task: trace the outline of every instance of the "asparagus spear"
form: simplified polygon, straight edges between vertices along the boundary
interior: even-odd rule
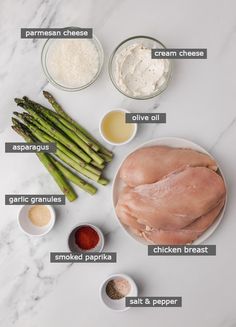
[[[46,129],[35,120],[34,121],[33,117],[26,113],[21,114],[17,112],[13,112],[15,115],[23,121],[35,136],[37,136],[34,134],[38,133],[39,137],[43,138],[45,139],[41,142],[49,142],[56,143],[57,149],[57,153],[56,151],[57,155],[59,152],[58,150],[62,151],[62,152],[82,167],[95,174],[99,176],[101,175],[101,171],[100,170],[85,162],[77,156],[71,151],[61,143],[56,140],[48,134],[47,133],[47,129]]]
[[[100,177],[98,181],[98,183],[104,186],[106,186],[109,182],[107,179]]]
[[[41,109],[43,110],[40,111],[44,117],[48,119],[56,126],[60,129],[70,138],[81,148],[85,151],[84,152],[88,154],[93,160],[99,164],[103,164],[104,160],[103,158],[102,158],[94,151],[79,137],[70,129],[60,122],[58,118],[53,115],[50,111]],[[37,110],[37,109],[34,110],[39,113]]]
[[[109,156],[103,153],[98,152],[99,155],[103,158],[106,163],[107,161],[107,163],[112,161],[112,158]]]
[[[83,167],[82,167],[69,157],[63,152],[58,149],[57,150],[55,154],[55,155],[71,167],[83,175],[97,182],[98,182],[99,179],[101,174],[99,175],[92,172]],[[41,138],[41,137],[39,138],[41,142],[46,142],[48,141],[47,138]],[[35,135],[37,135],[36,133]]]
[[[82,189],[92,195],[94,195],[97,191],[97,189],[92,185],[88,183],[75,174],[66,167],[61,163],[53,157],[51,157],[52,162],[53,162],[66,178],[70,180],[73,183],[77,185]]]
[[[79,163],[81,163],[81,166],[95,173],[101,173],[100,170],[103,170],[105,166],[104,164],[98,164],[97,162],[93,161],[91,161],[92,167],[91,165],[86,163],[72,152],[66,147],[64,146],[61,150],[74,160]],[[32,123],[47,134],[47,136],[51,136],[48,133],[47,129],[44,127],[30,115],[27,113],[19,114],[21,113],[14,112],[14,114],[15,114],[22,119],[27,121],[30,123]],[[50,142],[55,142],[60,144],[61,146],[62,144],[52,137],[51,138]],[[99,169],[97,169],[93,167],[97,167]],[[103,156],[105,155],[100,155]]]
[[[100,152],[101,152],[112,158],[113,154],[108,150],[101,144],[85,129],[79,124],[70,117],[62,108],[57,102],[53,96],[48,92],[47,91],[43,91],[43,93],[46,99],[50,102],[52,106],[55,110],[58,113],[79,130],[91,140],[100,148]]]
[[[102,170],[105,168],[105,164],[100,164],[95,161],[94,160],[90,162],[90,164],[85,162],[71,151],[61,143],[52,137],[47,133],[47,129],[45,128],[38,122],[31,118],[34,118],[25,112],[23,115],[23,117],[30,121],[40,129],[46,133],[48,139],[50,138],[49,142],[55,142],[60,149],[65,153],[72,159],[77,162],[83,167],[90,171],[95,173],[96,174],[100,175]],[[104,155],[100,154],[101,157],[104,157]],[[106,158],[103,159],[106,161]],[[109,160],[106,162],[110,161],[112,160]]]
[[[40,112],[47,118],[52,121],[55,125],[65,132],[70,138],[88,154],[93,160],[99,164],[97,165],[101,165],[104,161],[103,157],[95,153],[93,150],[98,151],[99,147],[89,140],[89,138],[84,135],[73,125],[64,118],[58,114],[39,104],[29,99],[28,97],[24,96],[22,102],[22,103],[30,105],[32,109],[34,108]],[[73,131],[74,133],[70,132]]]
[[[104,186],[108,184],[109,182],[108,180],[100,176],[93,173],[82,167],[75,162],[60,150],[57,150],[56,155],[59,158],[66,163],[71,167],[76,170],[80,173],[89,178]],[[47,138],[43,137],[41,137],[37,134],[33,134],[42,142],[46,142],[48,141]]]
[[[60,132],[62,131],[60,131],[44,118],[39,114],[33,110],[33,109],[26,105],[21,102],[17,101],[20,100],[16,98],[15,101],[18,105],[22,107],[30,113],[34,118],[37,121],[44,127],[47,129],[47,133],[51,136],[57,140],[62,143],[73,152],[76,154],[86,162],[88,163],[92,161],[92,159],[82,150],[73,142],[67,137]]]
[[[43,91],[44,96],[45,96],[59,115],[55,117],[65,118],[64,119],[60,121],[63,123],[69,128],[77,133],[78,133],[79,130],[84,136],[85,138],[87,135],[89,141],[88,145],[92,143],[92,148],[96,151],[100,150],[100,156],[102,152],[102,154],[105,155],[106,162],[110,162],[112,159],[113,153],[105,148],[102,144],[101,144],[85,129],[70,117],[62,108],[56,101],[54,97],[48,92],[47,91]],[[21,104],[25,104],[27,103],[35,107],[40,110],[45,110],[49,111],[53,114],[53,112],[44,106],[33,101],[28,98],[29,97],[24,96],[23,99],[17,99]],[[55,116],[56,114],[57,113],[54,113]],[[83,140],[86,141],[86,139]]]
[[[35,103],[27,98],[28,97],[23,97],[24,101],[18,101],[18,104],[27,108],[27,106],[34,110],[40,114],[41,114],[50,121],[58,128],[64,132],[66,136],[67,136],[75,142],[80,148],[84,150],[84,152],[88,154],[93,160],[99,164],[103,164],[104,160],[104,159],[91,149],[89,145],[83,141],[82,137],[80,137],[82,134],[78,136],[77,134],[73,133],[71,129],[67,128],[63,123],[61,123],[59,115],[44,107]],[[88,138],[86,138],[86,141],[89,142]]]
[[[105,168],[105,164],[98,164],[97,162],[93,161],[91,163],[95,168],[96,166],[99,170],[103,170]]]
[[[69,157],[63,152],[61,150],[57,149],[55,153],[55,155],[76,170],[87,177],[95,181],[98,181],[100,177],[99,175],[93,173],[82,167]],[[32,125],[29,124],[27,125],[34,137],[35,136],[39,141],[44,142],[48,142],[47,136],[35,127]]]
[[[62,174],[60,170],[56,167],[47,154],[43,153],[36,153],[39,159],[54,179],[57,184],[70,202],[74,201],[77,197],[77,196],[73,189]],[[26,142],[32,143],[34,141],[33,140],[30,133],[26,128],[28,128],[23,124],[22,124],[17,120],[13,118],[13,124],[12,129],[24,138]]]
[[[93,180],[97,181],[95,175],[99,177],[101,176],[102,172],[98,169],[94,167],[90,164],[84,163],[86,162],[78,163],[77,157],[73,154],[73,153],[68,156],[68,151],[70,151],[59,142],[56,142],[57,149],[56,154],[56,155],[61,157],[62,158],[73,168],[82,174],[83,174]],[[46,142],[53,142],[53,138],[47,135],[43,135]],[[72,167],[73,163],[75,165]],[[80,166],[81,168],[78,167]]]
[[[57,113],[29,99],[28,97],[24,96],[22,102],[25,103],[26,103],[34,108],[38,109],[40,113],[40,111],[45,111],[57,118],[64,126],[75,132],[78,137],[82,140],[90,147],[95,151],[97,152],[99,150],[99,146],[92,141],[77,128],[72,124],[65,119],[64,117]]]

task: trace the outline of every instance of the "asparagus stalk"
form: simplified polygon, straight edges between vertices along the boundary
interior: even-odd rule
[[[103,158],[106,163],[107,161],[107,163],[112,161],[112,158],[109,156],[103,153],[98,152],[99,155]]]
[[[21,99],[15,98],[15,102],[20,106],[22,107],[30,113],[34,121],[34,123],[35,123],[39,124],[40,128],[40,129],[45,128],[46,128],[46,133],[50,135],[54,140],[64,143],[65,146],[70,150],[79,156],[84,159],[84,161],[93,163],[94,164],[90,166],[96,166],[102,168],[103,168],[104,164],[100,165],[99,164],[92,161],[90,157],[86,157],[86,153],[85,153],[80,149],[58,129],[49,121],[33,110],[26,101]],[[109,181],[107,179],[100,177],[98,181],[97,182],[102,185],[107,185]],[[112,154],[110,151],[110,153],[106,155],[111,158]],[[38,104],[37,104],[45,109],[50,110]],[[104,154],[104,152],[100,150],[103,154]],[[94,139],[95,141],[96,143],[96,139]],[[72,163],[72,167],[73,169],[73,165]],[[31,106],[32,108],[32,103]],[[24,115],[26,114],[25,112]]]
[[[93,172],[98,174],[102,172],[99,170],[103,170],[105,166],[104,164],[98,164],[97,162],[93,161],[91,161],[91,165],[85,162],[66,147],[59,142],[48,134],[47,129],[44,127],[30,115],[27,113],[19,114],[21,113],[14,112],[14,114],[25,121],[25,120],[30,123],[32,123],[40,129],[46,133],[48,138],[50,137],[50,142],[55,142],[61,146],[63,146],[64,147],[60,149],[64,152],[72,159],[80,164],[81,164],[81,166]],[[94,168],[97,167],[98,169]]]
[[[60,170],[56,167],[48,155],[44,153],[36,153],[39,159],[54,179],[57,184],[70,202],[74,201],[77,197],[77,196],[73,189],[62,174]],[[31,143],[33,142],[30,132],[26,129],[27,127],[19,122],[19,121],[13,118],[13,124],[12,129],[24,138],[26,142]]]
[[[84,152],[88,154],[93,160],[99,164],[103,164],[104,160],[102,157],[101,157],[94,151],[78,136],[70,129],[66,127],[63,123],[60,122],[60,120],[47,110],[43,110],[43,108],[40,112],[44,117],[48,119],[56,126],[60,129],[70,138],[82,149],[84,150]]]
[[[99,179],[101,174],[99,175],[92,172],[83,167],[82,167],[69,157],[63,152],[60,150],[58,148],[55,154],[55,155],[71,167],[83,175],[97,182],[98,182]],[[47,142],[47,139],[42,137],[40,141],[45,142]]]
[[[98,183],[104,186],[105,186],[110,182],[106,179],[101,177],[100,179],[99,177]]]
[[[54,114],[63,125],[68,128],[81,138],[90,148],[97,152],[100,150],[99,146],[91,140],[85,135],[74,125],[70,122],[60,115],[51,111],[50,112]]]
[[[91,163],[95,168],[96,166],[99,170],[103,170],[105,168],[105,164],[98,164],[97,162],[93,161]]]
[[[106,186],[109,182],[108,180],[103,177],[100,176],[93,173],[82,167],[75,162],[60,150],[57,150],[56,155],[56,156],[69,165],[69,166],[77,171],[83,175],[91,179],[104,186]],[[34,135],[42,142],[47,142],[47,139],[45,138],[40,138],[38,134]]]
[[[18,99],[15,99],[15,102],[29,112],[33,118],[37,121],[44,127],[47,129],[47,133],[58,141],[62,143],[69,149],[81,158],[86,162],[89,163],[93,160],[91,158],[73,142],[67,137],[60,132],[62,131],[59,130],[39,114],[33,110],[33,109],[26,105],[21,102],[18,101]]]
[[[100,176],[100,175],[95,174],[92,172],[82,167],[69,157],[63,152],[61,150],[57,149],[55,153],[56,156],[69,165],[80,173],[89,178],[97,182],[99,180]],[[43,133],[32,125],[29,124],[27,125],[34,137],[35,136],[39,141],[44,142],[48,142],[49,140],[45,135],[44,133]]]
[[[70,151],[59,142],[56,142],[57,149],[56,154],[61,157],[66,158],[66,155],[68,158],[66,159],[68,164],[72,165],[74,161],[76,163],[75,167],[71,167],[73,168],[82,174],[94,180],[96,180],[95,175],[99,177],[101,176],[102,172],[91,164],[88,164],[82,161],[80,162],[78,162],[78,157],[77,157],[71,152],[68,156],[68,154]],[[44,138],[46,142],[55,142],[49,135],[45,135],[45,138]],[[80,166],[81,168],[78,167]]]
[[[53,96],[48,92],[47,91],[43,91],[43,93],[45,97],[50,103],[57,113],[61,115],[63,117],[69,122],[73,125],[91,140],[100,148],[100,152],[101,152],[112,158],[113,154],[108,150],[101,144],[85,129],[79,124],[70,117],[62,108],[57,102]]]
[[[60,149],[60,151],[61,151],[70,158],[77,163],[77,164],[91,172],[99,176],[101,175],[101,171],[100,170],[85,162],[77,156],[71,151],[61,143],[56,140],[48,134],[47,133],[47,129],[46,129],[35,120],[34,121],[33,117],[26,113],[21,114],[17,112],[13,112],[16,116],[22,120],[37,138],[36,133],[39,135],[37,136],[45,139],[41,142],[49,142],[56,143],[57,149],[56,154],[58,154]]]
[[[40,113],[40,111],[46,111],[50,114],[57,118],[64,126],[68,128],[72,131],[76,133],[80,139],[84,141],[87,145],[95,151],[97,152],[99,150],[99,146],[92,141],[77,128],[63,117],[59,114],[54,112],[47,108],[29,99],[28,97],[24,96],[22,102],[28,104],[34,108],[38,109]]]
[[[82,189],[92,195],[94,195],[97,191],[97,189],[92,185],[88,183],[75,174],[62,164],[53,157],[51,157],[52,162],[56,165],[56,166],[62,173],[65,177],[73,183],[77,185]]]

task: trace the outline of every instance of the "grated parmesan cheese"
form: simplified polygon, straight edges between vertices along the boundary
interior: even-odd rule
[[[62,86],[69,88],[78,88],[84,86],[90,82],[91,82],[97,73],[99,68],[99,56],[98,51],[96,47],[93,42],[89,39],[56,39],[51,45],[48,50],[47,55],[47,66],[48,72],[54,81]]]

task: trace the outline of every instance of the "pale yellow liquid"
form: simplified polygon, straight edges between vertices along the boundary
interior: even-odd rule
[[[122,143],[128,141],[132,136],[134,132],[134,125],[125,123],[125,112],[121,111],[112,111],[105,116],[102,123],[102,131],[104,135],[107,140],[113,143]]]

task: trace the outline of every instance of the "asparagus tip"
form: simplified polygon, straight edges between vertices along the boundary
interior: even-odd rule
[[[44,96],[50,103],[55,101],[53,96],[52,95],[52,94],[47,91],[44,90],[43,93]]]
[[[14,100],[18,105],[18,103],[22,103],[24,101],[22,99],[18,98],[14,98]]]
[[[24,134],[23,133],[23,131],[22,128],[17,124],[16,126],[13,122],[14,125],[12,125],[12,129],[17,133],[20,135]]]
[[[46,97],[50,97],[51,95],[48,91],[44,90],[43,91],[43,95]]]
[[[22,118],[28,122],[34,123],[34,121],[33,117],[29,114],[24,112],[22,115]]]
[[[11,119],[14,126],[20,122],[16,119],[17,118],[12,117]]]
[[[21,108],[25,109],[25,102],[21,99],[16,98],[14,99],[17,105],[18,106],[23,107]]]

